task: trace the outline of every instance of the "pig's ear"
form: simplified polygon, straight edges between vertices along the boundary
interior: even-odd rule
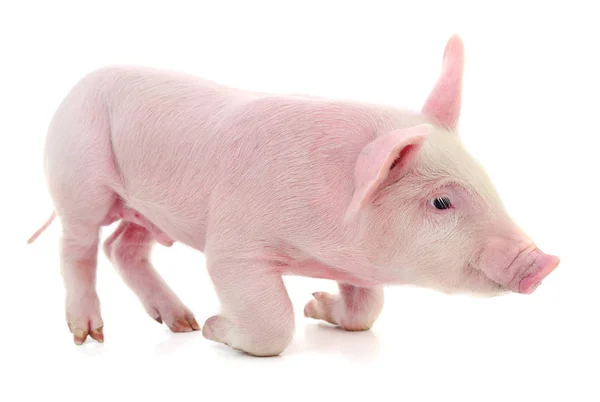
[[[428,136],[431,130],[431,125],[423,124],[409,128],[394,130],[382,135],[366,145],[358,156],[355,167],[355,192],[348,208],[348,217],[352,216],[372,200],[379,190],[381,190],[388,178],[398,178],[406,169],[409,163],[417,154],[423,142]]]
[[[461,107],[462,87],[464,64],[464,46],[460,37],[455,34],[449,39],[445,48],[441,73],[435,85],[425,103],[421,112],[433,118],[440,124],[451,130],[455,130],[459,119]]]

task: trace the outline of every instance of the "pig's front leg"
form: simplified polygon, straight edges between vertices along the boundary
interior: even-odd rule
[[[275,356],[281,354],[291,341],[294,330],[294,318],[292,305],[281,277],[274,266],[265,261],[250,259],[239,259],[213,261],[207,252],[207,266],[221,304],[222,311],[220,315],[210,317],[205,323],[202,332],[205,338],[228,345],[233,348],[255,356]]]
[[[339,294],[335,295],[323,292],[317,292],[313,294],[314,299],[307,303],[304,310],[304,314],[306,317],[323,320],[349,331],[360,331],[370,329],[378,317],[383,307],[384,297],[383,287],[374,287],[368,288],[358,287],[338,282]]]

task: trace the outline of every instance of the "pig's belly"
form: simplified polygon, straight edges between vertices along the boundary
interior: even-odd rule
[[[321,263],[311,259],[308,260],[303,260],[291,263],[280,270],[283,275],[308,277],[320,279],[333,280],[360,287],[371,287],[376,285],[376,283],[372,281],[361,279],[350,273]]]
[[[141,197],[134,194],[128,196],[120,195],[121,200],[117,201],[107,217],[105,224],[110,224],[119,220],[129,221],[137,224],[150,231],[157,242],[168,247],[175,242],[180,242],[200,251],[204,251],[206,236],[206,219],[200,200],[196,202],[188,198],[189,207],[182,206],[181,202],[177,202],[177,197],[161,198],[159,202],[151,197]],[[177,211],[188,211],[191,209],[195,210],[193,214]]]

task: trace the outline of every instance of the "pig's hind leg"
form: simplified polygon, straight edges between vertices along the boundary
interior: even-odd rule
[[[51,122],[47,135],[44,153],[44,164],[47,182],[56,213],[62,225],[62,234],[60,242],[60,268],[66,291],[66,319],[76,344],[82,344],[88,335],[101,342],[103,338],[100,305],[96,289],[96,275],[100,230],[110,219],[111,212],[119,200],[114,188],[120,181],[112,150],[109,118],[103,100],[102,91],[98,90],[93,78],[78,83],[60,105]]]
[[[65,311],[67,323],[76,344],[82,344],[86,339],[88,335],[99,342],[104,341],[103,324],[100,311],[100,304],[96,289],[96,275],[100,230],[104,220],[116,200],[116,194],[101,187],[89,188],[78,191],[60,191],[54,198],[62,225],[62,234],[60,248],[60,266],[66,293],[66,302]]]
[[[323,320],[349,331],[358,331],[370,329],[379,316],[382,309],[384,300],[383,287],[364,288],[338,282],[339,294],[335,295],[323,292],[317,292],[313,294],[314,299],[307,303],[304,310],[305,317]]]
[[[128,286],[134,291],[148,314],[159,323],[163,322],[174,332],[187,332],[201,329],[190,311],[180,300],[154,268],[149,260],[150,253],[155,240],[152,234],[145,228],[132,222],[123,220],[111,236],[104,242],[104,251]]]

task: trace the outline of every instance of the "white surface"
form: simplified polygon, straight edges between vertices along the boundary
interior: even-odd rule
[[[541,2],[480,2],[477,8],[465,2],[362,3],[360,8],[343,3],[281,2],[215,2],[164,3],[152,7],[143,2],[4,2],[0,7],[0,36],[2,55],[0,66],[0,174],[3,187],[1,240],[4,259],[1,270],[0,401],[41,400],[81,401],[112,400],[260,400],[358,400],[447,401],[455,399],[477,401],[600,400],[599,310],[600,306],[599,220],[598,113],[600,31],[593,2],[570,1],[558,7]],[[31,247],[24,241],[46,220],[52,209],[45,187],[41,159],[46,126],[62,97],[84,73],[107,64],[141,64],[178,69],[228,84],[264,91],[306,93],[384,103],[419,109],[438,75],[445,40],[456,31],[465,41],[467,62],[461,130],[466,146],[485,164],[513,217],[544,250],[562,257],[561,265],[532,296],[512,296],[486,300],[444,296],[426,290],[387,288],[385,311],[370,333],[345,333],[303,318],[301,310],[313,291],[335,289],[331,282],[300,278],[285,279],[297,313],[297,337],[280,358],[253,359],[203,339],[200,333],[173,334],[150,319],[102,255],[99,264],[99,287],[106,339],[103,345],[88,341],[82,348],[74,345],[63,318],[63,290],[58,268],[57,242],[61,227],[57,222]],[[170,249],[157,246],[154,261],[161,273],[202,322],[219,309],[200,254],[178,244]]]

